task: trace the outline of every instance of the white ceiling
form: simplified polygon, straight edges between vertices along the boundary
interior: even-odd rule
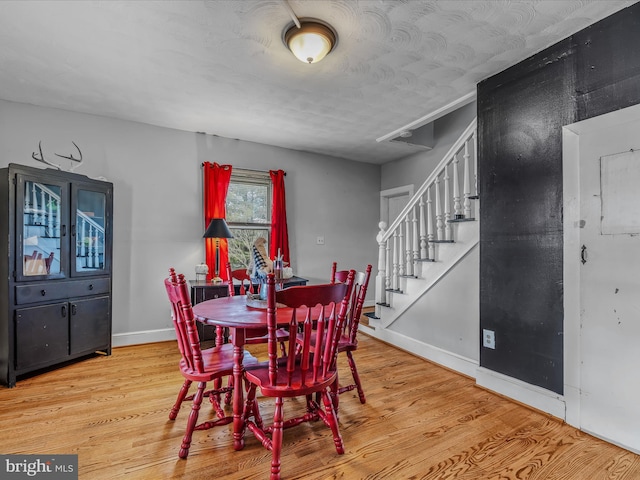
[[[463,97],[474,94],[477,83],[636,1],[620,0],[288,0],[297,17],[315,17],[330,23],[340,35],[336,49],[319,64],[307,65],[295,59],[282,43],[282,32],[292,19],[282,0],[80,1],[4,1],[0,1],[0,98],[8,100],[118,118],[194,132],[199,132],[379,164],[419,151],[416,146],[376,140],[422,119]]]

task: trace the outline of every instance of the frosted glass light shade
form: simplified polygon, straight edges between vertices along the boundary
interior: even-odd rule
[[[316,22],[303,22],[300,28],[294,25],[285,34],[284,39],[285,43],[294,55],[301,61],[305,63],[316,63],[323,59],[333,48],[336,42],[336,35],[330,27]]]

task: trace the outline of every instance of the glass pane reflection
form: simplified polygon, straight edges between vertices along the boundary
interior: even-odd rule
[[[60,273],[60,215],[63,208],[60,204],[61,198],[61,187],[26,180],[24,193],[23,230],[23,246],[24,276],[46,275]]]
[[[76,272],[103,270],[105,269],[104,259],[105,239],[105,220],[106,198],[104,193],[86,190],[78,190],[76,217]]]

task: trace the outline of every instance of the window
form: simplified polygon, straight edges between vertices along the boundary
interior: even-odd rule
[[[251,262],[252,246],[258,237],[264,237],[269,245],[271,228],[272,190],[272,185],[269,173],[247,170],[233,169],[226,199],[226,221],[234,238],[229,240],[229,261],[233,269],[247,268]]]

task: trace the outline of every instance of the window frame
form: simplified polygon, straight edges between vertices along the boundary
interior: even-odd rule
[[[267,249],[271,239],[272,216],[273,200],[273,186],[269,172],[244,169],[233,169],[230,177],[229,188],[231,188],[231,184],[241,184],[263,186],[267,188],[267,223],[245,222],[235,222],[230,219],[228,210],[225,203],[227,225],[232,232],[235,230],[265,230],[265,237],[267,241]],[[233,240],[229,240],[229,261],[231,261],[232,244]],[[245,265],[232,265],[232,269],[245,268]],[[247,266],[252,263],[252,259],[250,254]]]

